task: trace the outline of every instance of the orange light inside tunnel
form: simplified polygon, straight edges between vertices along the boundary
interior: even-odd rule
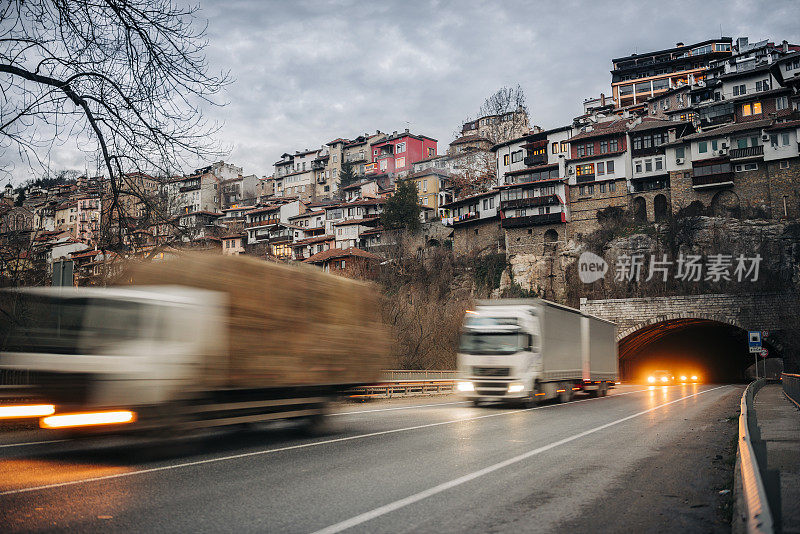
[[[43,404],[41,405],[27,405],[5,406],[0,406],[0,419],[19,418],[41,417],[50,415],[54,413],[55,409],[54,405]]]
[[[102,425],[133,423],[136,419],[136,415],[134,412],[125,410],[114,411],[65,414],[53,415],[40,419],[40,427],[49,429],[95,426]]]

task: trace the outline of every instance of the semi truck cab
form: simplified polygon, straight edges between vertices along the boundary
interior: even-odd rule
[[[540,334],[539,321],[534,306],[504,306],[480,307],[467,311],[460,339],[458,359],[458,370],[459,374],[458,391],[474,401],[485,401],[517,399],[521,400],[533,397],[536,379],[541,370]]]

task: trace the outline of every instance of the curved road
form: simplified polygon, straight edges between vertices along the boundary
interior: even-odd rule
[[[138,461],[125,443],[60,442],[40,443],[36,433],[0,442],[0,531],[57,530],[167,532],[185,531],[230,532],[517,532],[581,529],[585,531],[730,531],[722,509],[728,499],[718,491],[730,484],[730,456],[741,387],[728,385],[659,386],[621,386],[601,399],[578,398],[567,404],[546,404],[533,409],[475,408],[454,397],[418,398],[339,406],[331,418],[333,431],[322,437],[304,438],[286,424],[244,433],[216,433],[192,444],[195,450],[157,461]]]

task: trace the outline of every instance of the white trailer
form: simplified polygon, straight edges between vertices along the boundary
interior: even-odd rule
[[[478,301],[475,309],[467,311],[462,331],[458,357],[458,391],[477,405],[485,401],[506,401],[531,405],[541,400],[558,398],[563,402],[570,401],[575,391],[585,391],[594,396],[604,396],[617,379],[618,365],[615,324],[572,308],[540,299],[499,299]]]

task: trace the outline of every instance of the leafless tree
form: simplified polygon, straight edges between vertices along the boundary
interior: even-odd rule
[[[493,144],[509,140],[524,135],[530,130],[529,119],[529,111],[525,93],[519,84],[514,87],[502,87],[486,99],[479,109],[476,120],[478,121],[477,128],[468,131],[464,130],[456,132],[456,136],[475,134],[487,138]],[[473,122],[467,118],[464,123]]]
[[[56,143],[72,138],[87,152],[99,151],[104,173],[108,175],[110,217],[124,222],[129,216],[121,199],[124,194],[138,195],[151,212],[158,208],[138,185],[125,178],[133,172],[145,172],[154,176],[170,177],[191,157],[217,157],[219,146],[209,141],[216,127],[204,119],[200,108],[207,104],[217,105],[216,98],[229,80],[226,74],[211,75],[205,60],[205,26],[196,19],[197,8],[183,6],[172,0],[9,0],[0,9],[0,152],[17,149],[25,162],[41,164],[40,155]],[[113,241],[122,242],[125,225],[119,223]],[[147,213],[158,221],[167,219],[165,214]]]
[[[493,153],[485,150],[477,150],[461,156],[451,173],[451,188],[457,198],[487,191],[497,184],[497,169],[496,160]]]

